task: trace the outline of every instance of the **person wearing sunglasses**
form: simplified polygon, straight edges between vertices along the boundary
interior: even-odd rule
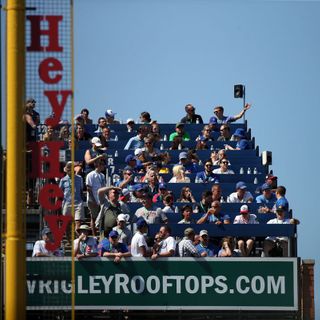
[[[231,170],[228,168],[229,164],[229,161],[226,159],[222,159],[219,164],[220,166],[220,168],[214,169],[213,172],[215,174],[235,174],[233,170]]]
[[[215,183],[219,183],[219,180],[215,173],[213,173],[212,168],[213,170],[213,165],[211,161],[206,161],[204,166],[204,170],[200,172],[197,173],[195,178],[195,182],[200,183],[206,183],[210,182]]]
[[[186,116],[181,119],[180,122],[180,123],[189,124],[195,123],[193,124],[199,123],[203,124],[203,120],[201,116],[195,113],[195,108],[192,104],[188,104],[185,106]]]

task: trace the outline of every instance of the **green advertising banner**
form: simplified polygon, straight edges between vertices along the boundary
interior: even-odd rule
[[[282,310],[298,310],[297,258],[201,258],[197,259],[189,258],[176,258],[152,260],[143,258],[127,259],[117,264],[106,258],[93,258],[87,261],[75,261],[75,299],[76,309],[140,309],[157,310],[161,309],[220,310]],[[27,301],[28,309],[71,309],[71,258],[44,259],[38,258],[29,258],[27,262]]]

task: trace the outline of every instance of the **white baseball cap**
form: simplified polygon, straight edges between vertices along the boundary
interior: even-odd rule
[[[94,137],[91,139],[91,143],[98,147],[102,146],[101,141],[98,137]]]

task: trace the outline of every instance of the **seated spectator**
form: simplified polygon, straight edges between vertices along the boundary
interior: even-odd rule
[[[100,135],[102,132],[103,128],[107,127],[107,123],[106,118],[102,117],[99,117],[98,120],[98,127],[96,131],[95,130],[95,134]]]
[[[76,141],[87,141],[91,139],[91,135],[85,131],[85,129],[82,125],[78,124],[76,125],[75,140]]]
[[[264,244],[264,250],[262,254],[262,256],[266,257],[273,256],[279,256],[288,257],[288,237],[280,237],[270,236],[265,239]],[[282,206],[280,205],[276,205],[276,218],[272,219],[267,222],[267,224],[300,224],[299,220],[293,218],[291,219],[286,219],[285,216],[286,209]]]
[[[231,170],[228,168],[229,162],[227,159],[224,159],[220,160],[220,168],[214,169],[213,172],[215,174],[235,174],[233,170]]]
[[[107,147],[108,149],[109,144],[107,143],[111,140],[111,136],[110,132],[111,134],[110,128],[106,126],[107,127],[102,128],[102,130],[100,135],[100,139],[102,146],[102,148],[106,149]]]
[[[237,142],[236,146],[235,148],[231,146],[226,144],[225,147],[226,150],[243,150],[250,149],[250,146],[248,141],[246,138],[246,134],[244,129],[242,128],[237,128],[233,135],[233,136]]]
[[[219,201],[214,201],[211,206],[206,213],[204,213],[202,217],[197,221],[197,224],[210,223],[216,224],[217,225],[224,224],[228,224],[230,223],[230,219],[229,215],[221,213],[221,206]]]
[[[46,257],[59,256],[64,255],[62,251],[58,249],[53,251],[47,249],[47,243],[53,242],[53,237],[50,229],[46,227],[41,231],[42,236],[42,240],[39,240],[35,242],[33,249],[32,257]]]
[[[58,139],[58,137],[53,127],[51,126],[47,126],[47,130],[45,134],[43,136],[43,141],[57,141]]]
[[[219,180],[215,173],[213,171],[213,166],[210,160],[205,162],[204,171],[201,171],[196,174],[195,181],[197,183],[219,183]]]
[[[121,123],[117,120],[115,120],[115,117],[116,113],[114,113],[111,109],[107,109],[109,110],[106,110],[105,115],[106,123],[109,124],[119,124]]]
[[[185,205],[181,208],[181,212],[183,219],[178,222],[178,224],[192,224],[197,222],[195,220],[191,218],[193,211],[191,205]]]
[[[225,116],[224,113],[224,108],[221,106],[217,106],[214,108],[214,112],[215,116],[213,116],[209,119],[209,123],[216,124],[222,124],[234,122],[239,119],[242,118],[246,111],[250,109],[251,106],[252,105],[247,103],[238,115],[232,116]]]
[[[195,150],[207,150],[209,149],[208,142],[208,141],[205,137],[201,136],[196,142]]]
[[[169,141],[173,141],[175,137],[179,137],[182,138],[183,141],[190,141],[190,137],[189,133],[185,132],[184,128],[184,124],[180,123],[176,124],[175,132],[170,134],[169,139]]]
[[[197,163],[196,158],[195,159],[192,153],[187,154],[189,153],[182,151],[179,155],[179,162],[178,164],[183,166],[185,169],[186,173],[195,173],[199,171],[199,167]]]
[[[230,126],[227,124],[222,124],[220,128],[220,135],[217,140],[218,141],[233,141],[234,138],[232,137],[231,132]]]
[[[148,224],[161,223],[167,223],[168,219],[164,212],[152,202],[152,195],[148,193],[147,193],[142,201],[143,207],[137,209],[135,213],[135,217],[138,218],[142,217]]]
[[[103,239],[98,246],[99,254],[102,257],[114,258],[114,263],[119,263],[123,257],[130,257],[131,255],[126,244],[119,242],[119,234],[117,231],[113,230],[111,231],[110,231],[108,239],[106,238]]]
[[[213,245],[209,242],[209,238],[208,231],[206,230],[201,230],[199,235],[200,237],[200,242],[196,247],[197,250],[201,257],[212,257],[216,256]]]
[[[134,119],[129,118],[129,120],[128,118],[126,122],[127,128],[127,132],[130,132],[131,133],[135,131],[134,128],[135,123]]]
[[[92,119],[89,118],[89,110],[87,108],[83,108],[80,113],[82,116],[84,125],[91,125],[93,123]]]
[[[197,249],[193,243],[195,237],[195,233],[193,229],[192,228],[188,228],[184,230],[184,238],[179,242],[178,246],[179,252],[179,256],[182,257],[199,257],[200,255]]]
[[[283,186],[278,186],[275,194],[277,199],[275,204],[274,211],[276,211],[275,209],[280,206],[287,212],[289,211],[289,205],[288,201],[285,196],[286,192],[286,188]]]
[[[154,147],[154,141],[150,135],[148,135],[148,136],[144,138],[144,146],[142,149],[144,153],[144,158],[145,156],[146,161],[152,161],[160,155],[160,150]]]
[[[116,183],[116,186],[122,189],[125,188],[129,188],[127,187],[132,186],[135,184],[134,179],[134,173],[132,169],[130,167],[126,166],[123,171],[123,179]]]
[[[60,128],[59,135],[58,139],[66,142],[68,141],[70,137],[70,133],[69,128],[67,125],[65,125]]]
[[[132,191],[131,202],[137,202],[142,203],[144,199],[146,193],[146,189],[144,185],[142,184],[137,184],[132,187]],[[130,188],[129,189],[130,191]]]
[[[27,142],[36,141],[37,137],[37,127],[40,123],[40,117],[39,113],[35,110],[36,102],[33,98],[28,98],[25,104],[24,114],[23,115],[23,119],[26,124],[26,140]]]
[[[155,120],[154,120],[149,124],[151,124],[151,128],[150,133],[153,135],[158,137],[159,139],[159,140],[157,139],[156,141],[159,141],[161,137],[160,134],[160,127],[157,121]]]
[[[256,197],[256,202],[261,205],[259,208],[259,212],[261,213],[265,213],[272,212],[272,209],[267,206],[268,205],[274,205],[277,199],[275,194],[272,191],[271,185],[267,184],[269,183],[264,183],[261,188],[262,194]]]
[[[123,243],[124,244],[128,247],[130,247],[132,238],[132,233],[131,231],[126,224],[129,220],[129,215],[125,214],[119,214],[117,218],[117,225],[111,229],[119,233],[119,240],[118,238],[119,243]]]
[[[181,119],[180,122],[181,123],[188,124],[195,123],[193,124],[203,123],[203,120],[201,116],[197,114],[195,114],[195,108],[192,104],[188,104],[185,106],[186,116]]]
[[[160,176],[159,176],[157,168],[153,168],[148,170],[144,178],[144,182],[147,183],[146,190],[148,193],[152,194],[152,197],[158,193],[159,191],[159,184]]]
[[[241,181],[239,181],[236,185],[236,192],[231,193],[228,198],[227,201],[227,202],[232,203],[250,203],[253,201],[253,197],[251,193],[248,190],[247,192],[247,187],[245,183]]]
[[[180,198],[176,201],[179,202],[194,203],[196,202],[191,190],[189,186],[188,186],[181,188]]]
[[[183,141],[182,137],[178,136],[175,136],[172,141],[172,143],[169,149],[170,150],[180,150],[185,149],[184,144],[183,146]]]
[[[169,181],[169,183],[190,183],[190,178],[185,176],[185,170],[184,166],[180,165],[175,165],[172,170],[173,174],[173,176]]]
[[[209,125],[205,125],[202,130],[200,135],[196,138],[196,141],[200,140],[202,138],[206,141],[212,141],[214,140],[211,129]]]
[[[198,213],[207,213],[211,206],[212,202],[212,192],[207,190],[203,192],[202,193],[202,197],[200,202],[196,209],[194,211]]]
[[[219,252],[218,253],[218,257],[239,257],[240,255],[239,251],[235,250],[235,245],[234,238],[232,237],[226,237],[222,239],[222,246]]]
[[[141,216],[136,222],[137,231],[133,237],[132,239],[130,248],[132,257],[147,257],[149,252],[148,253],[149,249],[145,239],[144,234],[148,232],[148,225],[146,221]]]
[[[169,194],[164,197],[163,202],[164,206],[162,210],[165,213],[175,213],[175,211],[176,207],[173,205],[174,201],[174,198],[172,194]]]
[[[97,241],[95,237],[89,237],[89,234],[91,229],[89,226],[85,225],[81,225],[77,231],[78,235],[79,234],[78,238],[74,240],[73,253],[74,257],[75,257],[79,260],[98,256]]]
[[[257,217],[255,214],[251,214],[247,205],[242,205],[240,209],[240,215],[236,216],[233,223],[236,224],[258,224]],[[245,257],[249,256],[252,250],[254,244],[255,238],[253,237],[237,237],[237,244],[242,256]]]
[[[156,203],[160,204],[164,199],[164,197],[171,193],[169,191],[167,188],[167,184],[165,183],[161,183],[159,184],[158,193],[153,196],[153,202]]]
[[[72,183],[74,183],[74,211],[75,229],[78,229],[83,221],[84,221],[85,217],[84,207],[82,198],[84,186],[82,177],[78,175],[74,174],[73,182],[71,178],[72,168],[72,163],[73,162],[69,161],[64,168],[64,172],[67,174],[59,181],[59,188],[63,191],[62,214],[65,215],[72,215]]]
[[[124,150],[135,149],[144,147],[144,139],[147,134],[149,129],[145,126],[141,126],[138,128],[137,135],[135,136],[130,138],[124,148]]]
[[[100,234],[103,236],[107,236],[110,232],[117,224],[117,216],[124,213],[123,206],[120,204],[119,199],[121,189],[113,186],[109,186],[111,187],[106,187],[99,189],[99,196],[103,193],[107,192],[107,198],[105,198],[100,210],[99,214],[96,220],[96,224],[99,228]],[[128,213],[129,209],[128,211],[125,213]]]
[[[169,226],[165,225],[166,226],[161,226],[158,234],[159,234],[161,241],[162,242],[159,242],[158,248],[154,247],[155,251],[152,255],[151,259],[155,260],[160,257],[169,257],[174,256],[176,247],[176,242],[174,238],[169,234],[171,234],[171,230]]]
[[[151,116],[149,112],[143,111],[145,112],[141,112],[139,119],[140,117],[140,123],[143,124],[150,124],[152,120],[151,121]]]
[[[214,184],[214,186],[213,184],[211,188],[212,196],[212,202],[214,201],[225,202],[223,197],[222,194],[221,186],[218,184]]]
[[[230,165],[230,161],[228,160],[226,150],[222,149],[220,149],[216,154],[215,158],[216,158],[213,163],[213,165],[220,165],[220,163],[222,160],[226,160],[228,161],[228,165]]]
[[[91,139],[92,148],[86,150],[84,157],[85,163],[85,171],[84,169],[85,174],[87,174],[95,169],[94,165],[95,161],[99,160],[100,159],[105,159],[105,154],[103,148],[102,150],[102,145],[100,140],[97,136]]]

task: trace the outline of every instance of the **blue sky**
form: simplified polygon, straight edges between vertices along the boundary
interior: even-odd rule
[[[319,295],[319,273],[320,253],[315,236],[320,226],[318,215],[319,159],[319,134],[318,119],[320,115],[320,96],[318,92],[320,85],[320,1],[314,1],[186,0],[108,0],[76,0],[75,5],[75,104],[77,112],[84,106],[88,107],[95,122],[108,108],[117,113],[117,119],[138,118],[141,111],[149,111],[158,122],[176,122],[183,116],[185,103],[192,103],[207,122],[212,113],[213,105],[224,105],[227,114],[236,114],[241,109],[242,100],[233,98],[233,85],[240,82],[246,85],[247,101],[252,102],[254,107],[247,113],[248,121],[260,150],[271,150],[273,154],[273,171],[279,178],[279,183],[287,187],[287,196],[296,217],[302,221],[299,227],[299,257],[316,259],[316,296]],[[317,303],[317,315],[320,316],[319,303]]]

